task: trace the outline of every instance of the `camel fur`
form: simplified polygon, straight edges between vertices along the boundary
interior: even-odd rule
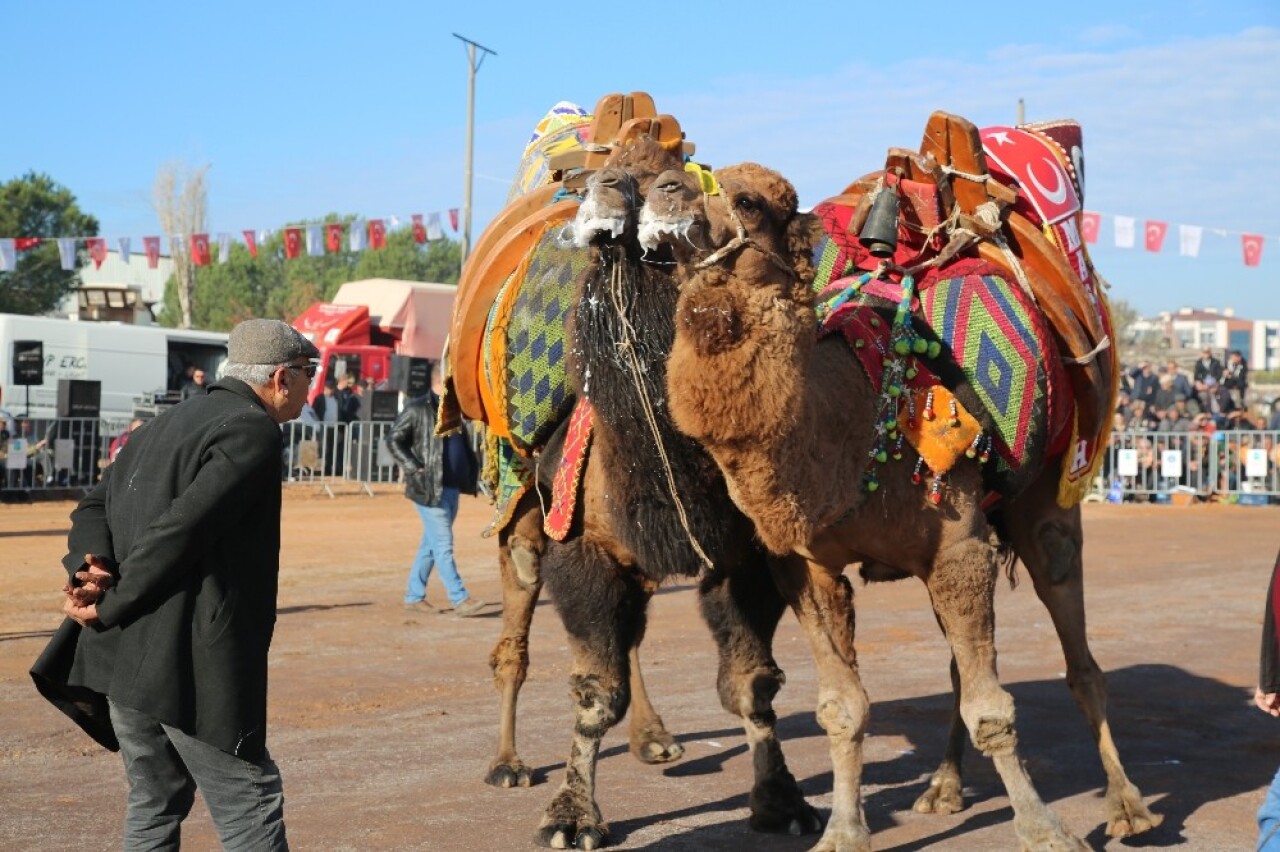
[[[681,292],[668,374],[671,415],[678,428],[707,447],[729,482],[730,492],[770,551],[787,557],[773,564],[778,585],[807,632],[820,673],[818,720],[829,734],[835,774],[833,813],[817,850],[863,850],[870,846],[859,791],[868,702],[857,672],[851,593],[841,574],[850,562],[879,565],[922,578],[953,655],[956,713],[947,755],[915,809],[951,813],[961,808],[959,765],[965,731],[978,749],[993,759],[1013,805],[1015,830],[1025,849],[1084,849],[1040,799],[1018,758],[1012,699],[995,677],[993,596],[1000,539],[981,509],[983,478],[977,464],[958,464],[950,473],[940,504],[933,507],[910,478],[915,454],[881,468],[876,492],[861,487],[868,456],[873,451],[876,393],[848,344],[839,335],[820,339],[810,303],[811,253],[818,227],[814,217],[796,212],[794,192],[779,174],[748,163],[715,172],[720,194],[707,196],[687,173],[671,171],[654,182],[641,217],[647,234],[674,249]],[[1107,776],[1108,833],[1121,837],[1159,825],[1121,768],[1105,717],[1105,684],[1084,638],[1080,511],[1056,506],[1059,467],[1055,460],[1026,490],[1007,501],[1007,539],[1027,568],[1058,629],[1068,664],[1068,682],[1095,731]]]

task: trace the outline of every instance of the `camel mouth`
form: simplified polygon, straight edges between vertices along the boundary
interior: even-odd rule
[[[696,218],[688,214],[673,216],[655,214],[647,204],[641,211],[637,235],[640,246],[648,252],[657,250],[664,246],[669,248],[681,243],[686,243],[690,246],[696,248],[691,237],[695,232]]]
[[[627,219],[625,213],[604,209],[599,205],[591,205],[589,200],[583,204],[571,225],[571,239],[576,247],[585,248],[597,243],[617,241],[626,231]]]

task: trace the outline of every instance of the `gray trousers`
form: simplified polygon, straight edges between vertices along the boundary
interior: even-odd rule
[[[249,762],[200,741],[141,712],[110,702],[111,721],[121,746],[129,788],[124,841],[124,852],[180,849],[181,823],[191,810],[197,788],[201,792],[225,850],[288,852],[283,815],[283,793],[279,770],[266,751],[260,762]]]

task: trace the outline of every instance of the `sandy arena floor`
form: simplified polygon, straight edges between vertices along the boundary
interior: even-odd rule
[[[301,489],[286,495],[279,622],[273,648],[269,745],[284,774],[290,840],[298,850],[531,850],[534,827],[562,778],[571,722],[564,632],[549,600],[540,604],[533,628],[531,673],[520,702],[519,746],[540,781],[529,789],[499,790],[481,783],[496,741],[496,703],[486,659],[500,629],[496,605],[480,618],[406,614],[400,606],[405,574],[420,531],[415,513],[399,494],[325,496]],[[1109,842],[1103,833],[1102,772],[1086,726],[1067,693],[1057,639],[1029,583],[997,593],[1001,677],[1016,699],[1022,754],[1045,800],[1094,848],[1252,849],[1254,812],[1280,760],[1280,724],[1251,708],[1263,599],[1279,537],[1280,513],[1269,507],[1090,506],[1085,507],[1089,627],[1094,654],[1109,675],[1111,723],[1130,775],[1166,823],[1147,837]],[[118,850],[125,801],[120,758],[99,748],[35,693],[26,671],[57,624],[69,503],[0,506],[0,572],[0,850]],[[627,753],[625,723],[606,737],[598,772],[599,800],[617,849],[804,851],[817,839],[754,835],[745,824],[750,765],[742,733],[716,700],[714,650],[688,587],[671,587],[655,597],[643,656],[653,701],[687,750],[681,762],[657,767],[640,765]],[[983,850],[1016,848],[1007,798],[988,760],[969,757],[966,810],[950,817],[916,815],[910,806],[941,755],[950,707],[948,656],[918,581],[858,588],[860,665],[873,705],[863,792],[877,850]],[[817,808],[829,811],[832,782],[825,735],[815,722],[816,681],[806,644],[790,614],[777,633],[776,654],[789,679],[776,704],[789,765]],[[456,529],[460,567],[473,595],[497,602],[496,543],[479,535],[491,516],[487,503],[466,498]],[[199,802],[184,831],[187,850],[218,849],[211,823]],[[430,597],[443,603],[443,590],[433,578]]]

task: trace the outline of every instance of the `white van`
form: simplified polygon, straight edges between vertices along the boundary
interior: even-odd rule
[[[3,387],[3,407],[16,416],[26,415],[33,418],[56,418],[59,379],[84,379],[100,381],[100,415],[103,419],[127,422],[133,415],[137,401],[180,389],[187,365],[198,366],[215,377],[226,359],[228,334],[224,333],[164,328],[156,326],[0,314],[0,383]],[[40,341],[43,348],[43,384],[24,387],[14,384],[14,341]]]

